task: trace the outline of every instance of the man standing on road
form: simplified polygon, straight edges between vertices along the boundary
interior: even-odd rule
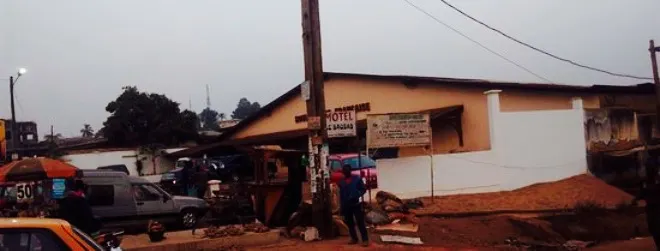
[[[68,192],[65,198],[60,201],[59,210],[58,214],[61,219],[65,220],[90,236],[101,228],[100,222],[94,216],[90,205],[85,196],[86,185],[84,184],[82,180],[75,180],[72,191]]]
[[[357,226],[360,232],[363,246],[369,246],[368,233],[365,224],[365,218],[363,208],[360,202],[360,198],[365,194],[366,190],[365,185],[360,177],[352,174],[352,169],[350,165],[344,165],[342,171],[344,175],[344,179],[340,180],[338,183],[340,191],[340,195],[341,211],[350,234],[351,240],[348,244],[357,244],[358,238],[355,228]]]
[[[192,173],[192,161],[186,161],[184,165],[183,169],[181,172],[181,179],[180,184],[181,188],[181,192],[183,196],[188,196],[189,190],[188,192]]]

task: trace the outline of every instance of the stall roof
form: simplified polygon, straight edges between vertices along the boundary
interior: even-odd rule
[[[289,131],[272,133],[252,136],[246,138],[226,140],[219,142],[199,146],[186,149],[168,154],[167,156],[171,158],[177,158],[195,156],[200,156],[215,149],[226,147],[237,149],[245,148],[240,146],[261,145],[254,149],[263,148],[263,143],[268,143],[275,144],[279,141],[294,138],[308,136],[308,130],[302,129]],[[454,105],[456,106],[451,106],[418,111],[415,112],[429,112],[432,120],[443,118],[449,116],[455,116],[461,114],[464,108],[463,105]],[[356,121],[358,128],[366,128],[366,119]]]

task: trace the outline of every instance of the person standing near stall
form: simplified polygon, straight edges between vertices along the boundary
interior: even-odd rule
[[[192,161],[187,161],[184,165],[183,169],[181,172],[181,182],[180,180],[181,191],[182,195],[187,196],[188,196],[188,191],[191,177],[192,173]]]
[[[344,165],[342,170],[344,178],[338,182],[338,184],[340,191],[340,195],[341,211],[349,231],[351,240],[349,244],[358,244],[358,237],[355,228],[356,224],[359,229],[363,246],[369,246],[368,234],[365,223],[365,217],[362,205],[360,202],[360,198],[366,193],[366,186],[360,177],[352,174],[352,169],[350,165]]]
[[[100,223],[94,216],[90,205],[85,195],[86,186],[82,180],[75,180],[73,186],[72,190],[67,193],[65,198],[60,201],[58,216],[72,225],[84,232],[90,236],[101,228]]]
[[[205,161],[200,164],[197,167],[194,179],[194,182],[197,188],[197,197],[201,199],[204,199],[208,184],[208,179],[209,181],[208,174],[207,161]]]

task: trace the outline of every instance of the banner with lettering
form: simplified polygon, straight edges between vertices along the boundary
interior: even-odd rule
[[[368,139],[369,148],[409,147],[420,146],[427,146],[431,144],[431,131],[429,113],[401,113],[399,114],[367,115]]]

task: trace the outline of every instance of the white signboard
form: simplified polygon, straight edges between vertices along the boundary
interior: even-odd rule
[[[18,202],[22,202],[27,201],[33,199],[36,191],[34,191],[34,185],[31,183],[17,183],[15,187],[16,189],[16,194],[17,200]]]
[[[348,111],[340,111],[330,112],[326,114],[327,136],[329,138],[352,137],[356,137],[356,116],[355,111],[352,110]]]
[[[308,101],[309,100],[311,95],[310,88],[310,82],[308,81],[304,81],[306,82],[301,83],[300,87],[301,89],[301,95],[304,101]]]
[[[368,143],[370,148],[404,147],[423,146],[427,146],[431,144],[431,131],[429,114],[415,113],[406,113],[403,114],[369,115],[367,119],[368,133]]]

